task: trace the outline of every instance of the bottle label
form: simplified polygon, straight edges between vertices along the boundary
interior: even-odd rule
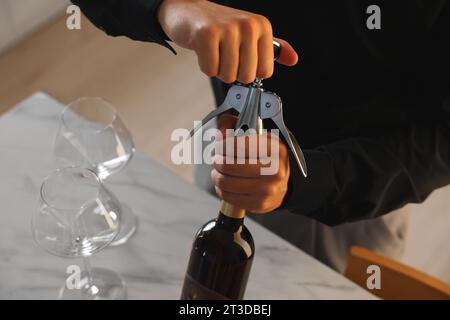
[[[182,292],[181,296],[181,300],[230,300],[230,299],[221,294],[214,291],[206,287],[198,282],[194,279],[188,274],[186,274],[185,278]]]

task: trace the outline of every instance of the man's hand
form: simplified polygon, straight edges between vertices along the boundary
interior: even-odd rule
[[[223,82],[230,83],[237,81],[244,83],[251,83],[256,77],[267,78],[272,76],[274,60],[272,27],[268,19],[260,15],[219,5],[205,0],[164,0],[158,9],[158,21],[169,38],[181,47],[193,50],[197,53],[199,67],[205,74],[212,77],[218,76]],[[283,49],[278,60],[279,63],[289,66],[295,65],[298,60],[297,52],[285,41],[277,39],[281,44]]]
[[[267,166],[260,163],[254,164],[249,164],[247,160],[245,164],[238,164],[235,157],[239,154],[237,149],[241,147],[248,150],[249,145],[248,141],[248,137],[226,137],[225,130],[230,128],[234,128],[236,123],[237,118],[230,115],[222,115],[218,121],[218,126],[225,140],[225,144],[232,139],[234,139],[235,150],[233,155],[235,159],[231,164],[226,162],[226,146],[221,150],[216,151],[213,167],[211,175],[215,188],[216,192],[220,198],[231,204],[254,213],[264,213],[272,211],[280,206],[282,203],[288,188],[288,182],[290,174],[289,157],[288,150],[285,144],[274,135],[269,133],[261,136],[257,136],[259,147],[264,142],[267,146],[271,145],[270,140],[277,139],[279,148],[278,151],[279,157],[271,157],[272,161],[278,161],[277,165],[278,169],[274,175],[261,175],[261,167]],[[274,154],[269,148],[269,156]]]

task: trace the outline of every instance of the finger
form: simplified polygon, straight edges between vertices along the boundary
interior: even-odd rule
[[[219,42],[218,36],[212,35],[208,38],[203,38],[195,45],[194,49],[198,57],[198,63],[200,68],[203,73],[210,77],[214,77],[218,75],[219,69]]]
[[[231,176],[227,176],[214,169],[211,172],[211,178],[215,186],[221,190],[238,194],[245,194],[249,195],[256,194],[262,194],[263,192],[262,184],[260,183],[261,179],[235,177]]]
[[[223,200],[239,208],[244,209],[253,213],[262,213],[269,212],[271,207],[267,202],[267,201],[251,195],[247,195],[237,194],[231,192],[223,191],[217,187],[215,187],[216,194]]]
[[[233,157],[237,159],[239,158],[252,159],[258,159],[266,161],[270,158],[272,159],[285,158],[288,154],[287,148],[284,142],[280,140],[278,136],[270,132],[266,132],[261,135],[239,136],[238,137],[234,136],[234,131],[225,130],[221,130],[216,137],[216,143],[220,143],[215,150],[218,155]]]
[[[217,125],[218,131],[215,137],[215,142],[216,144],[215,149],[216,153],[224,154],[226,151],[223,149],[226,148],[226,141],[227,137],[234,137],[234,132],[236,124],[238,117],[230,114],[224,114],[219,117],[217,121]]]
[[[239,40],[237,34],[229,30],[224,36],[219,46],[220,62],[219,72],[218,77],[226,83],[231,83],[236,81],[237,77],[239,62]]]
[[[280,39],[275,38],[275,40],[279,42],[281,45],[281,50],[279,58],[277,60],[278,63],[288,66],[295,66],[297,63],[299,58],[297,53],[294,49],[287,41]]]
[[[265,33],[258,42],[258,56],[257,77],[264,79],[270,78],[272,76],[274,68],[274,59],[273,42],[273,38],[271,33]]]
[[[239,62],[238,81],[245,84],[249,83],[255,80],[256,76],[257,63],[258,59],[258,44],[256,39],[247,38],[244,42],[241,43],[240,51],[239,56]]]
[[[237,207],[247,210],[254,209],[257,205],[257,201],[253,198],[255,198],[253,195],[239,194],[222,190],[216,186],[215,187],[215,191],[219,198]]]
[[[225,138],[226,129],[234,129],[236,125],[238,118],[239,117],[228,114],[223,114],[225,115],[221,115],[218,119],[217,126],[218,128],[222,133]]]
[[[269,179],[272,177],[264,175],[261,175],[262,170],[261,170],[264,166],[258,163],[253,164],[249,163],[241,163],[245,161],[244,158],[240,164],[235,158],[220,156],[222,155],[214,155],[213,160],[213,168],[219,172],[224,175],[237,177],[244,178],[256,178]]]

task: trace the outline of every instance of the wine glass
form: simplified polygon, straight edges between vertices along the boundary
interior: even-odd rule
[[[124,168],[134,155],[135,147],[131,135],[111,103],[99,97],[85,97],[76,100],[68,105],[62,112],[59,128],[54,141],[54,153],[59,167],[74,165],[92,169],[102,181]],[[135,232],[137,228],[137,218],[133,213],[130,207],[122,203],[121,229],[119,235],[111,244],[112,246],[125,243]]]
[[[89,257],[109,245],[119,233],[121,210],[120,204],[114,195],[104,188],[98,176],[89,169],[77,167],[67,167],[55,171],[48,176],[41,185],[38,208],[33,214],[31,222],[32,233],[36,243],[50,253],[61,257],[72,258],[83,257],[84,269],[80,275],[80,279],[75,288],[63,287],[60,292],[60,299],[126,299],[126,287],[120,276],[111,270],[90,267]]]

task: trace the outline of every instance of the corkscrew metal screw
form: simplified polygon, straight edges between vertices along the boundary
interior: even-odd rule
[[[263,127],[262,119],[271,119],[278,128],[288,145],[303,175],[307,177],[307,168],[303,153],[298,142],[290,130],[286,126],[283,117],[282,101],[279,96],[272,92],[262,89],[262,79],[257,77],[251,85],[245,85],[237,83],[231,86],[222,105],[211,112],[190,132],[191,138],[196,131],[213,119],[231,110],[235,110],[239,115],[236,127],[236,136],[243,136],[256,133],[261,135]],[[274,41],[274,55],[276,61],[281,53],[281,46],[278,42]]]

